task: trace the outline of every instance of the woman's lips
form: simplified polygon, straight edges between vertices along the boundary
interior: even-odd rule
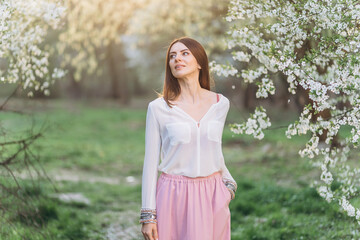
[[[178,70],[183,68],[184,67],[186,66],[182,65],[176,65],[175,68],[175,70]]]

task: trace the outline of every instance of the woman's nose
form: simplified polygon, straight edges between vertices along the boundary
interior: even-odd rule
[[[175,57],[175,62],[179,61],[181,56],[179,55],[181,54],[177,54]]]

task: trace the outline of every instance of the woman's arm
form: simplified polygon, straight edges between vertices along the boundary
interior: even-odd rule
[[[231,194],[231,199],[232,201],[235,197],[235,193],[237,190],[237,184],[236,182],[230,173],[226,166],[224,159],[221,160],[223,160],[222,173],[222,179],[224,183],[230,192]],[[225,119],[230,108],[230,101],[226,98],[225,97],[226,103],[227,101],[226,108],[224,108],[225,115]]]
[[[148,106],[146,119],[145,142],[145,154],[143,167],[142,184],[142,206],[141,210],[140,223],[156,223],[156,189],[158,173],[157,166],[158,168],[160,154],[161,144],[161,140],[160,129],[159,124],[156,118],[155,108],[154,110],[153,102],[150,102]]]
[[[232,201],[235,197],[235,194],[237,190],[237,184],[233,177],[231,175],[225,164],[225,162],[222,169],[222,180],[224,183],[226,187],[227,187],[231,194],[231,199]]]

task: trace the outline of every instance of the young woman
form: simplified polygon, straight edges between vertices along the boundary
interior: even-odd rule
[[[175,40],[171,43],[167,51],[166,62],[166,75],[162,94],[148,104],[146,120],[145,145],[145,152],[142,181],[142,205],[140,219],[142,234],[146,240],[226,240],[231,239],[229,202],[235,197],[237,185],[227,168],[224,161],[221,145],[224,124],[229,108],[229,101],[225,96],[210,91],[210,82],[208,60],[205,50],[200,43],[190,38],[184,37]],[[158,171],[162,172],[158,179]]]

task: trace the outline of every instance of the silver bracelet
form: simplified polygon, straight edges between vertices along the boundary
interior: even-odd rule
[[[228,189],[231,195],[231,199],[232,201],[235,197],[235,194],[237,190],[237,186],[236,182],[233,181],[229,179],[225,178],[222,179],[225,185]]]
[[[229,179],[224,178],[223,181],[226,186],[227,187],[233,191],[235,193],[237,190],[237,186],[236,182],[233,181]]]
[[[236,188],[234,184],[228,182],[224,184],[226,185],[226,187],[233,191],[235,193],[236,192]]]
[[[142,208],[141,211],[139,223],[157,223],[157,220],[156,209],[152,209]]]

